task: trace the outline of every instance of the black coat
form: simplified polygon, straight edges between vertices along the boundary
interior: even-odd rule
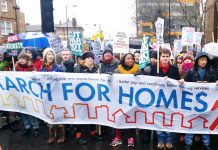
[[[70,73],[74,72],[74,64],[75,64],[73,60],[68,60],[66,61],[61,63],[61,66],[60,66],[63,71],[66,72],[72,72]]]
[[[97,73],[98,71],[98,70],[97,66],[96,66],[91,69],[90,69],[86,66],[82,65],[78,65],[77,67],[76,65],[75,72],[76,73]]]
[[[176,66],[170,65],[168,70],[165,74],[162,70],[163,69],[159,69],[159,74],[157,74],[157,65],[151,65],[151,70],[149,75],[154,76],[164,77],[167,76],[167,77],[172,79],[179,80],[181,79],[178,68]]]
[[[103,61],[100,63],[101,67],[101,73],[112,73],[116,70],[114,69],[117,69],[119,63],[113,60],[112,61],[110,64],[105,64]]]

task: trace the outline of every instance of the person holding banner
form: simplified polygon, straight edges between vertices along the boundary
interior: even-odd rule
[[[63,72],[63,71],[56,63],[56,58],[54,50],[51,48],[46,48],[43,52],[43,65],[40,71],[43,72]],[[49,135],[48,144],[53,144],[55,142],[57,137],[59,137],[59,139],[57,141],[58,144],[64,143],[65,139],[65,133],[64,126],[62,125],[49,125]]]
[[[35,138],[37,136],[39,136],[39,126],[38,119],[33,116],[32,116],[25,114],[21,114],[21,118],[24,125],[24,129],[21,134],[21,136],[25,136],[29,134],[31,131],[31,126],[33,129]],[[23,52],[21,53],[20,53],[18,57],[18,61],[16,63],[15,70],[18,71],[25,71],[23,72],[30,71],[34,71],[35,69],[33,63],[32,65],[31,57],[27,54]]]
[[[198,82],[205,83],[212,82],[216,82],[217,78],[215,73],[213,69],[211,67],[210,58],[209,58],[207,53],[203,52],[199,52],[196,57],[195,62],[194,68],[188,71],[185,76],[184,80],[187,82]],[[193,142],[192,140],[194,135],[192,134],[186,134],[185,136],[186,150],[190,150]],[[210,135],[202,135],[202,141],[206,150],[211,150],[210,145]]]
[[[68,49],[63,49],[61,52],[62,60],[61,65],[61,69],[65,72],[72,72],[70,73],[74,72],[74,60],[73,62],[71,51]]]
[[[36,49],[31,47],[28,47],[23,50],[31,57],[33,65],[34,65],[36,71],[40,71],[40,70],[42,66],[42,60],[38,53]]]
[[[98,66],[95,64],[94,59],[94,54],[92,52],[88,51],[84,53],[83,52],[82,59],[82,63],[75,68],[75,72],[78,73],[97,73],[98,71]],[[84,137],[87,125],[78,125],[76,131],[76,142],[82,145],[87,143],[89,141]],[[96,129],[96,125],[89,125],[90,132],[91,138],[92,140],[97,141],[102,140],[102,137],[100,136],[98,136]]]
[[[160,54],[159,71],[159,73],[157,73],[157,65],[151,65],[151,70],[149,75],[154,76],[158,76],[167,78],[171,78],[176,80],[180,80],[180,75],[179,71],[177,67],[170,64],[170,59],[171,51],[169,49],[163,48],[165,49],[161,49]],[[172,133],[169,132],[157,131],[156,130],[158,142],[157,148],[160,149],[165,149],[165,146],[168,149],[173,149],[172,140]]]
[[[118,65],[118,61],[117,61],[114,59],[112,50],[109,48],[105,48],[105,49],[102,56],[102,61],[101,59],[100,64],[101,68],[100,66],[100,72],[103,73],[108,73],[106,74],[110,73],[113,73],[115,69],[116,69]]]
[[[134,55],[130,53],[126,53],[128,54],[125,54],[120,62],[120,64],[119,64],[117,69],[115,71],[116,73],[125,74],[135,74],[140,71],[138,64],[135,63]],[[115,137],[109,145],[114,147],[122,144],[122,131],[124,131],[125,130],[116,129],[115,132]],[[127,129],[128,133],[128,147],[134,147],[134,138],[133,138],[135,135],[135,131],[136,133],[135,129]]]

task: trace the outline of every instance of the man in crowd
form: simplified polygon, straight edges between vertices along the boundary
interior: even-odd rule
[[[171,78],[171,79],[180,80],[180,76],[178,68],[170,64],[170,59],[171,51],[167,49],[162,49],[160,52],[159,72],[158,74],[157,72],[157,64],[155,65],[151,65],[151,69],[149,75],[153,76],[157,76]],[[158,143],[157,148],[160,149],[165,149],[165,148],[169,149],[173,149],[172,140],[172,133],[169,132],[157,131],[156,130],[157,134]]]
[[[105,48],[104,53],[103,51],[102,59],[100,65],[100,69],[101,73],[113,73],[116,68],[117,70],[118,65],[118,61],[117,61],[114,59],[112,50],[109,48]]]
[[[211,67],[210,59],[207,54],[208,53],[201,52],[199,53],[198,53],[195,59],[195,63],[194,68],[188,71],[185,76],[184,80],[188,82],[200,82],[202,83],[215,82],[218,83],[218,82],[216,82],[217,78],[216,75],[214,71]],[[186,150],[190,150],[193,142],[192,140],[194,135],[192,134],[186,134],[185,136]],[[211,150],[210,145],[210,135],[202,135],[202,141],[206,150]],[[216,85],[218,85],[217,83]]]
[[[73,62],[71,51],[68,49],[63,49],[61,53],[62,59],[61,65],[61,69],[65,72],[74,72],[74,60]]]

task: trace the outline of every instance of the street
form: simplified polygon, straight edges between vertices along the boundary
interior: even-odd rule
[[[44,124],[40,129],[40,136],[38,137],[34,137],[31,135],[29,135],[25,137],[21,137],[20,135],[21,131],[15,132],[13,132],[7,129],[0,131],[1,132],[0,137],[0,142],[3,146],[3,150],[55,150],[124,150],[128,149],[127,144],[123,143],[121,146],[115,147],[110,147],[109,144],[111,141],[109,137],[105,136],[103,141],[94,142],[90,142],[86,145],[80,145],[74,142],[72,134],[67,133],[65,143],[63,144],[57,145],[59,144],[49,145],[47,144],[48,134],[47,128]],[[134,148],[130,148],[132,149],[139,150],[149,150],[151,149],[149,144],[145,144],[143,143],[139,140],[139,136],[137,136],[137,143],[136,143]],[[174,145],[176,150],[184,150],[184,142],[175,142]],[[204,150],[203,146],[199,143],[195,143],[193,147],[193,150]],[[212,136],[212,143],[213,147],[217,147],[218,147],[218,143],[216,142],[218,138],[214,136]],[[156,142],[154,142],[155,140],[153,142],[154,147],[156,146]],[[179,136],[175,137],[174,136],[174,140],[179,138],[177,137]],[[214,148],[214,150],[218,149]],[[156,148],[151,148],[154,149]]]

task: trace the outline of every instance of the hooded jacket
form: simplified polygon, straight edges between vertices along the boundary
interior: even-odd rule
[[[215,82],[216,80],[216,76],[214,71],[211,66],[211,63],[210,58],[209,58],[207,53],[203,52],[199,52],[196,57],[195,59],[195,63],[194,68],[188,71],[185,76],[184,80],[188,82]],[[204,57],[203,56],[207,58],[207,63],[205,67],[205,71],[206,71],[204,76],[202,80],[198,72],[199,67],[198,65],[198,61],[200,57]]]

